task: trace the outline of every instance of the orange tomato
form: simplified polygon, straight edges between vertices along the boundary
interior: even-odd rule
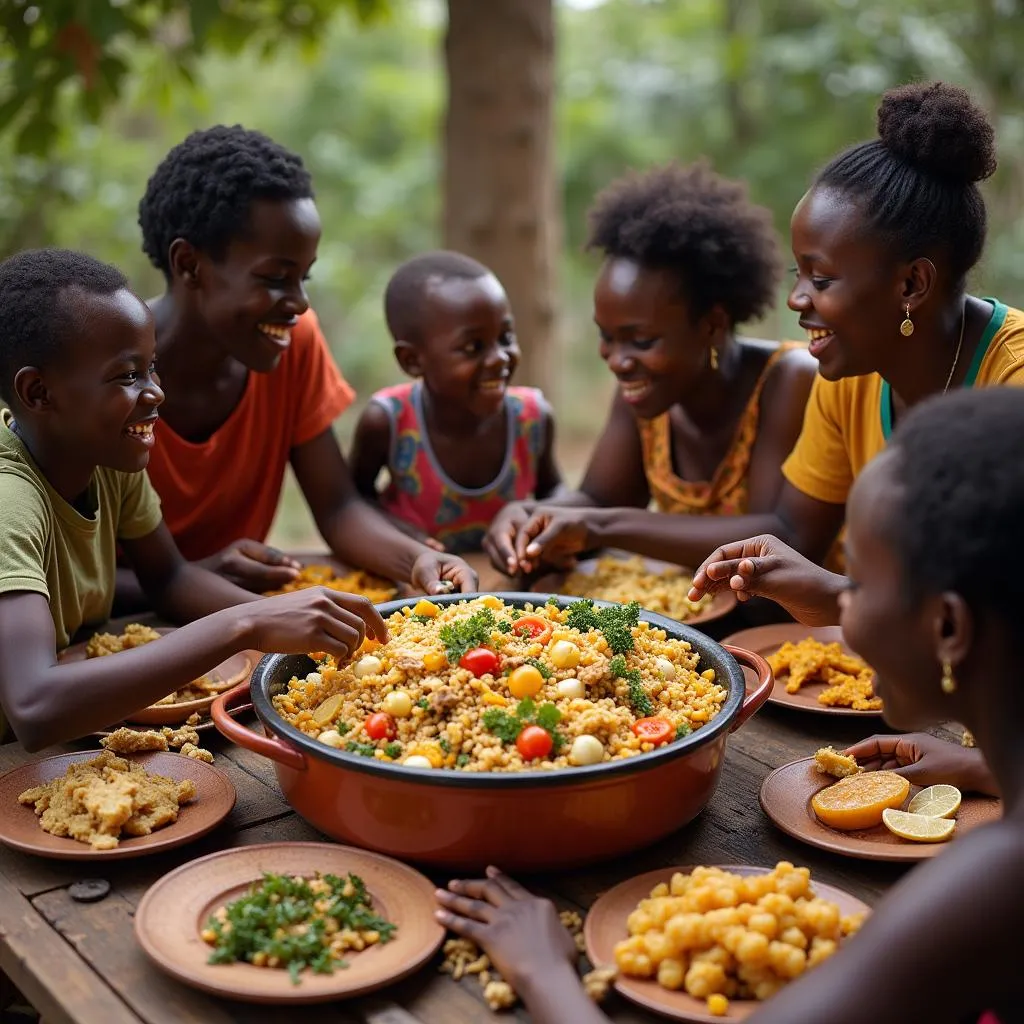
[[[664,718],[655,716],[642,718],[635,722],[632,727],[632,731],[643,741],[658,745],[666,742],[671,739],[674,734],[674,730],[671,722]]]
[[[549,620],[539,615],[531,614],[522,616],[513,622],[512,631],[514,635],[524,637],[545,644],[552,634],[553,626]]]

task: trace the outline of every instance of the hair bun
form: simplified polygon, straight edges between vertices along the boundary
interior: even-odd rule
[[[988,179],[996,167],[994,132],[986,112],[974,102],[966,91],[959,87],[940,82],[907,84],[890,90],[883,95],[877,114],[878,135],[883,145],[896,157],[907,164],[934,177],[966,184]]]

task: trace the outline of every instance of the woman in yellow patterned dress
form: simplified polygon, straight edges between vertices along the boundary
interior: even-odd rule
[[[712,517],[740,515],[773,509],[783,482],[781,467],[798,436],[816,365],[802,344],[783,345],[735,336],[736,325],[761,317],[773,304],[779,282],[779,251],[769,212],[750,203],[743,185],[717,176],[703,161],[688,166],[670,165],[620,179],[599,195],[591,211],[589,247],[605,254],[593,295],[601,355],[619,383],[608,419],[578,492],[558,495],[557,506],[572,506],[573,528],[561,530],[557,543],[543,552],[546,561],[557,561],[560,549],[569,553],[602,536],[602,527],[613,508],[647,509],[653,500],[658,512],[631,514],[629,531],[616,530],[615,546],[630,549],[647,533],[651,515],[670,513]],[[507,507],[494,521],[485,546],[497,568],[512,573],[536,568],[522,550],[523,526],[539,503],[520,503]],[[710,521],[707,535],[692,556],[694,565],[723,540]]]

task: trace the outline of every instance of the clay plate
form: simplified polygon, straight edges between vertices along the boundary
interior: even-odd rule
[[[602,895],[592,906],[585,922],[584,929],[587,956],[595,966],[614,965],[614,946],[628,936],[627,919],[640,900],[648,897],[655,886],[663,882],[667,883],[675,872],[691,872],[692,866],[661,868],[627,880]],[[654,980],[620,976],[613,985],[620,994],[636,1004],[675,1020],[700,1024],[716,1024],[724,1020],[741,1020],[748,1017],[764,1004],[755,1000],[730,999],[728,1014],[724,1017],[708,1014],[705,1000],[692,997],[684,991],[671,991],[661,986]],[[811,878],[816,895],[838,904],[843,915],[871,910],[868,906],[849,893]],[[770,869],[743,865],[718,865],[725,870],[742,875],[767,874]]]
[[[127,759],[140,764],[150,773],[163,775],[176,780],[191,779],[196,785],[196,798],[181,807],[176,821],[146,836],[122,838],[117,847],[109,850],[94,850],[87,844],[68,837],[58,837],[42,830],[33,808],[18,803],[18,796],[26,790],[64,774],[71,763],[95,758],[102,751],[90,750],[51,757],[13,769],[0,777],[0,842],[24,852],[55,859],[74,860],[112,860],[138,857],[186,844],[210,832],[228,815],[234,806],[236,794],[233,786],[225,774],[215,767],[175,753],[156,751],[130,755]]]
[[[204,674],[219,679],[218,691],[200,699],[166,705],[153,705],[139,710],[126,717],[128,722],[147,725],[179,725],[194,713],[207,714],[210,707],[218,695],[246,680],[262,656],[260,652],[242,650]],[[69,647],[57,657],[61,663],[86,661],[86,641]],[[174,631],[174,627],[157,627],[156,631],[164,636]]]
[[[262,1004],[293,1004],[322,1002],[369,993],[408,976],[432,957],[444,939],[445,931],[435,920],[434,885],[420,873],[395,860],[358,849],[327,843],[287,842],[224,850],[185,864],[157,881],[146,893],[135,914],[135,935],[146,954],[160,967],[184,983],[215,995]],[[351,872],[363,878],[376,911],[398,927],[391,942],[347,955],[348,968],[337,968],[333,974],[315,974],[305,969],[298,985],[292,984],[287,969],[258,968],[243,962],[227,965],[212,965],[207,962],[212,948],[202,941],[199,933],[213,910],[240,896],[267,871],[311,876],[317,871],[341,875]]]
[[[838,642],[844,652],[852,656],[857,656],[845,643],[839,626],[809,627],[794,623],[779,623],[752,628],[735,633],[719,642],[750,650],[766,658],[773,654],[786,642],[797,643],[808,638],[812,638],[822,643]],[[883,712],[859,710],[847,707],[831,707],[821,704],[817,696],[827,688],[825,683],[805,683],[796,694],[787,693],[785,686],[787,676],[776,680],[769,702],[778,705],[822,714],[859,717],[880,718]],[[748,685],[754,681],[752,675],[748,680]]]
[[[1000,819],[1002,811],[1001,801],[996,798],[964,793],[961,806],[956,815],[957,826],[952,839],[942,843],[918,843],[895,836],[882,823],[870,829],[847,831],[836,830],[820,823],[811,807],[811,799],[820,790],[837,781],[817,770],[811,757],[779,767],[765,779],[760,791],[760,802],[763,810],[780,829],[795,838],[812,846],[861,859],[900,862],[915,862],[933,857],[972,828]],[[906,803],[923,787],[912,785]]]
[[[676,620],[692,626],[722,618],[734,609],[738,601],[734,592],[727,590],[715,594],[710,605],[701,612],[683,619]],[[562,593],[561,587],[569,573],[552,573],[543,576],[534,581],[529,588],[531,592],[558,594]],[[674,575],[683,574],[693,575],[691,571],[674,564],[644,557],[642,560],[647,570],[654,574],[669,573]],[[579,561],[574,571],[593,576],[597,569],[598,557]],[[631,553],[614,550],[605,552],[601,557],[612,557],[624,560],[635,557]],[[655,609],[648,609],[664,615],[668,614]]]

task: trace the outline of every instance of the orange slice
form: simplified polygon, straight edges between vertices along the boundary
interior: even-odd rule
[[[908,795],[910,786],[909,781],[894,772],[884,771],[862,773],[845,778],[815,794],[810,803],[818,819],[828,826],[842,830],[852,830],[868,828],[881,824],[883,812],[888,808],[899,808]]]

